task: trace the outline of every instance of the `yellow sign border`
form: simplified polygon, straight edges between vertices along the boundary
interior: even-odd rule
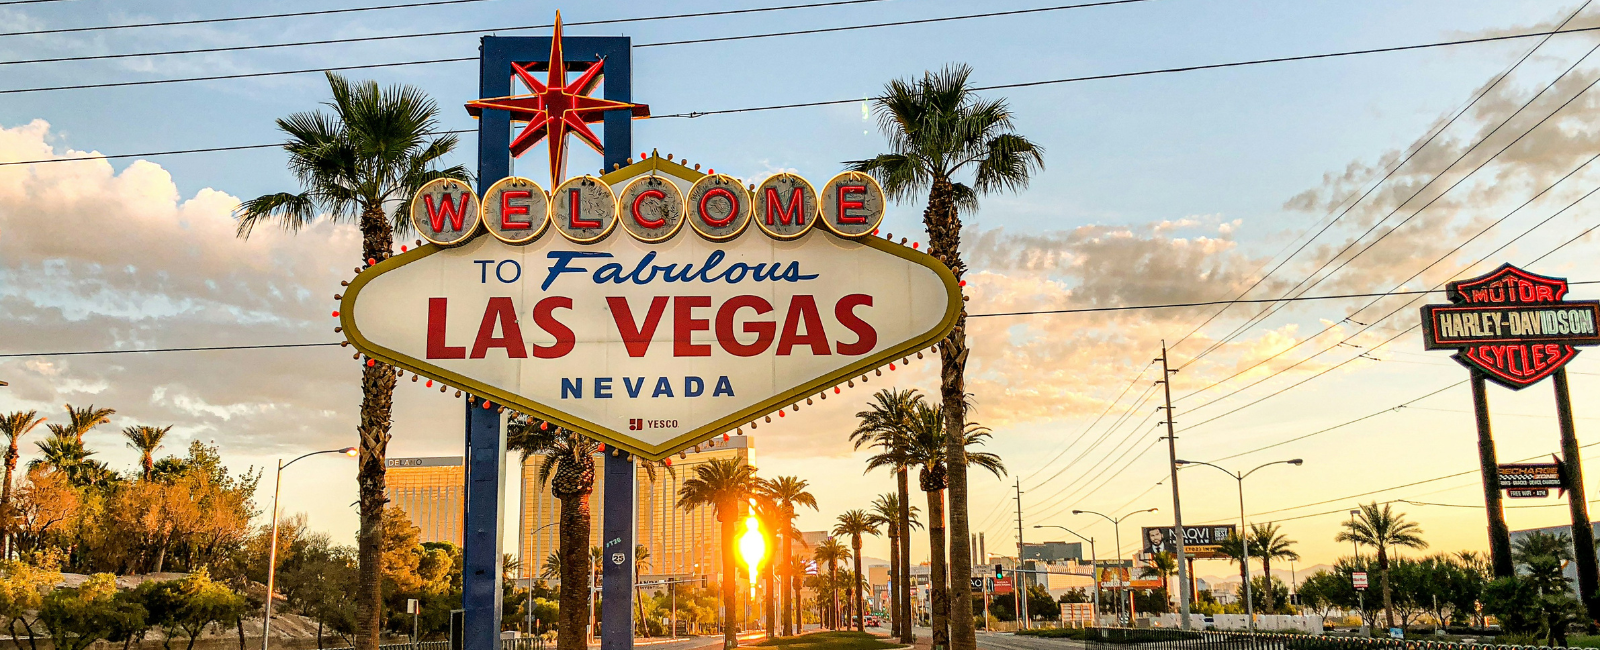
[[[776,395],[659,445],[648,445],[626,434],[509,392],[483,384],[458,374],[374,344],[363,336],[353,316],[355,303],[363,287],[377,276],[448,249],[431,243],[386,259],[360,273],[350,282],[341,299],[339,320],[347,339],[359,351],[371,358],[444,383],[491,401],[566,427],[650,460],[659,460],[794,404],[807,397],[943,340],[952,331],[963,308],[962,294],[956,279],[947,267],[928,254],[871,236],[855,239],[840,237],[825,228],[817,231],[819,236],[872,248],[932,269],[945,285],[948,301],[944,317],[937,326],[914,337],[838,370]],[[490,236],[485,232],[479,232],[473,237]]]

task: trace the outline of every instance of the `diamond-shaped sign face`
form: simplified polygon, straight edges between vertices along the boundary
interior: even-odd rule
[[[652,459],[778,414],[808,399],[832,394],[836,385],[877,375],[875,371],[946,337],[961,307],[960,292],[950,271],[926,253],[870,236],[842,237],[822,223],[792,240],[780,240],[755,227],[727,241],[715,241],[694,228],[676,228],[676,235],[654,242],[664,214],[690,219],[726,220],[726,214],[686,204],[692,172],[681,168],[675,190],[623,191],[638,175],[626,168],[603,179],[620,198],[610,219],[633,225],[613,229],[596,241],[559,220],[592,223],[600,218],[586,195],[575,202],[558,191],[551,205],[553,225],[527,245],[511,245],[482,233],[458,247],[428,246],[395,256],[358,275],[344,294],[340,315],[349,340],[365,354],[467,392],[555,422]]]
[[[1447,293],[1453,304],[1424,306],[1421,313],[1426,349],[1458,349],[1455,360],[1512,389],[1524,388],[1549,376],[1576,357],[1578,346],[1600,344],[1596,321],[1600,319],[1600,303],[1593,301],[1563,301],[1569,286],[1564,279],[1536,275],[1507,264],[1484,276],[1448,284]]]

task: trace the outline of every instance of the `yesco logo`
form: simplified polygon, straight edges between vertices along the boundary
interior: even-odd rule
[[[569,179],[549,193],[527,178],[500,179],[479,195],[457,181],[437,181],[420,190],[410,205],[411,223],[430,244],[378,263],[353,279],[342,298],[340,319],[350,342],[368,356],[500,404],[566,425],[650,458],[758,421],[908,360],[945,336],[960,311],[960,292],[947,268],[918,248],[874,237],[886,209],[883,191],[867,175],[845,172],[816,187],[794,174],[778,174],[757,183],[697,172],[657,157],[603,175]]]

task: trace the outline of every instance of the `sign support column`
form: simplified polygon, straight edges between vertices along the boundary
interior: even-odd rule
[[[1600,603],[1596,597],[1598,575],[1594,537],[1587,508],[1587,501],[1581,466],[1581,454],[1576,435],[1566,370],[1562,368],[1554,372],[1554,389],[1560,429],[1563,461],[1563,477],[1566,487],[1572,522],[1572,538],[1574,543],[1580,596],[1587,610],[1590,622],[1587,627],[1593,628],[1595,620],[1600,619]]]
[[[601,624],[601,650],[631,650],[633,646],[634,620],[633,594],[635,535],[635,466],[633,456],[612,447],[604,458],[605,483],[602,525],[602,560],[603,564]]]
[[[501,417],[495,408],[483,408],[488,402],[469,395],[465,401],[466,457],[466,492],[463,534],[463,570],[464,650],[498,650],[502,611],[500,500],[502,482],[503,454]]]
[[[1505,521],[1502,505],[1502,495],[1495,446],[1492,435],[1486,391],[1486,379],[1481,371],[1474,369],[1470,371],[1470,381],[1473,398],[1478,441],[1480,463],[1488,523],[1491,563],[1495,577],[1510,577],[1514,573],[1508,527]]]

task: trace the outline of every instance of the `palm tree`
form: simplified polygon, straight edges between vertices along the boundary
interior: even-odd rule
[[[559,580],[561,576],[561,557],[559,552],[552,552],[547,557],[544,562],[539,574],[540,578],[546,580]]]
[[[879,534],[878,527],[872,516],[866,510],[854,509],[839,515],[837,522],[831,534],[838,536],[847,534],[851,540],[854,574],[856,582],[851,585],[850,591],[855,605],[854,610],[857,616],[857,630],[864,632],[864,603],[862,593],[864,586],[862,582],[862,560],[861,556],[862,536],[868,534],[875,536]]]
[[[755,468],[749,465],[741,458],[713,459],[695,467],[695,476],[684,480],[679,491],[678,507],[686,509],[709,505],[713,508],[720,524],[722,563],[722,591],[724,614],[724,649],[738,646],[734,623],[736,599],[735,533],[740,508],[750,496],[758,491],[760,484]]]
[[[809,485],[808,481],[792,476],[780,476],[764,482],[763,493],[779,506],[784,516],[782,558],[786,559],[782,566],[786,582],[792,588],[784,590],[783,636],[793,635],[796,622],[798,586],[798,574],[792,572],[792,563],[786,562],[792,555],[792,540],[798,536],[793,524],[797,506],[805,506],[817,511],[818,506],[814,496],[808,491]]]
[[[410,231],[402,203],[424,184],[437,178],[468,179],[464,167],[432,168],[457,145],[456,135],[437,133],[438,106],[419,88],[402,85],[381,89],[376,82],[353,82],[329,72],[332,114],[321,111],[298,112],[276,121],[277,127],[288,136],[289,170],[296,176],[302,192],[267,194],[241,203],[235,211],[238,237],[247,238],[256,226],[271,221],[295,233],[325,214],[334,222],[356,224],[362,234],[361,261],[388,259],[396,236]],[[392,420],[392,395],[397,376],[391,367],[377,364],[362,367],[362,398],[358,428],[360,447],[358,471],[360,518],[358,539],[359,577],[356,596],[356,649],[377,650],[381,620],[382,518],[385,501],[385,458]]]
[[[891,198],[907,202],[927,193],[924,222],[929,238],[929,253],[946,265],[959,281],[966,270],[960,251],[961,211],[975,211],[979,194],[1025,189],[1032,175],[1043,167],[1043,148],[1012,131],[1013,116],[1005,100],[981,100],[968,85],[971,68],[957,64],[918,79],[892,80],[873,104],[880,127],[890,144],[890,152],[848,164],[851,169],[873,174]],[[965,466],[961,460],[966,451],[961,443],[966,431],[966,398],[963,373],[967,359],[964,309],[948,338],[941,343],[941,401],[949,434],[946,463],[950,488],[951,574],[961,576],[953,588],[956,650],[975,650],[976,644],[971,612],[970,583],[964,578],[971,573]],[[970,175],[971,186],[954,179]]]
[[[1263,590],[1264,609],[1269,613],[1276,611],[1271,584],[1271,562],[1276,559],[1298,561],[1301,556],[1291,548],[1298,542],[1289,539],[1281,533],[1281,528],[1276,524],[1269,522],[1265,524],[1251,524],[1251,547],[1252,555],[1260,560],[1268,589]]]
[[[40,453],[40,457],[29,461],[27,465],[28,469],[44,468],[64,473],[70,480],[83,474],[83,467],[94,452],[87,450],[78,438],[70,425],[50,424],[46,426],[50,433],[48,438],[34,442]]]
[[[889,389],[876,392],[868,409],[857,413],[858,427],[850,434],[856,450],[866,445],[877,449],[877,453],[868,458],[867,471],[882,467],[895,472],[900,510],[898,517],[899,529],[908,531],[911,527],[908,468],[911,464],[907,454],[910,426],[916,405],[923,403],[923,398],[915,389],[897,390]],[[909,580],[903,580],[894,585],[898,604],[895,614],[895,620],[910,622],[912,618]],[[914,644],[913,626],[906,624],[899,627],[899,641],[903,644]],[[903,577],[910,574],[909,553],[901,553],[895,572]],[[909,536],[903,544],[909,549]]]
[[[128,441],[127,446],[141,452],[142,479],[149,480],[154,466],[153,453],[162,447],[162,442],[173,426],[157,427],[142,425],[125,427],[122,433]]]
[[[773,589],[777,562],[777,536],[781,531],[786,534],[792,522],[785,514],[780,504],[768,495],[769,484],[764,480],[758,480],[756,492],[750,500],[754,514],[760,522],[764,546],[767,551],[764,562],[760,568],[761,579],[763,585],[762,610],[765,620],[765,634],[769,640],[777,637],[777,621],[776,594]]]
[[[507,427],[507,449],[521,452],[524,460],[534,454],[542,455],[538,470],[538,481],[550,484],[552,495],[560,501],[561,510],[558,529],[559,555],[546,562],[546,571],[553,565],[559,573],[557,650],[585,650],[587,643],[585,632],[590,608],[590,591],[592,563],[588,543],[591,530],[589,495],[593,492],[595,477],[594,453],[599,449],[593,440],[550,423],[525,417],[510,418]]]
[[[886,493],[873,500],[871,514],[876,524],[884,526],[890,541],[890,562],[889,579],[892,586],[890,607],[891,617],[891,636],[899,637],[903,631],[902,626],[908,627],[907,620],[902,614],[900,604],[901,582],[906,579],[900,574],[901,558],[908,551],[909,535],[900,533],[900,522],[901,502],[897,493]],[[922,528],[917,516],[919,509],[914,506],[909,506],[910,516],[910,528]]]
[[[63,405],[68,413],[68,419],[69,423],[66,428],[80,445],[85,434],[100,424],[110,423],[109,416],[115,414],[115,409],[102,408],[98,409],[93,405],[79,409],[74,407],[70,403]]]
[[[945,417],[941,407],[918,403],[912,418],[906,450],[907,464],[919,466],[919,487],[927,494],[929,516],[928,527],[930,542],[930,593],[932,617],[933,645],[949,647],[949,599],[953,596],[947,585],[948,568],[945,552],[945,504],[943,491],[947,488],[946,441]],[[998,477],[1006,473],[1001,459],[993,453],[964,451],[965,464],[987,469]],[[984,445],[990,434],[987,429],[974,423],[967,425],[962,447]],[[957,582],[967,579],[963,574]]]
[[[1167,587],[1170,579],[1178,570],[1176,557],[1171,553],[1165,552],[1152,554],[1149,564],[1141,568],[1141,577],[1145,578],[1156,577],[1161,581],[1163,591],[1169,591]],[[1168,603],[1170,607],[1170,591],[1168,597]]]
[[[9,523],[11,519],[11,503],[14,473],[19,457],[18,447],[20,439],[46,420],[38,416],[37,411],[18,411],[0,417],[0,435],[5,435],[8,445],[4,458],[4,485],[0,489],[0,559],[10,558],[10,548]]]
[[[633,585],[639,585],[640,577],[644,569],[652,565],[652,555],[646,545],[636,543],[634,557],[634,566]],[[642,636],[649,637],[648,626],[644,616],[643,601],[636,586],[633,590],[637,614],[636,629],[642,630]]]
[[[1387,626],[1391,628],[1395,627],[1390,584],[1388,550],[1392,547],[1402,547],[1416,549],[1427,548],[1427,542],[1421,538],[1422,531],[1418,525],[1405,519],[1404,513],[1394,513],[1391,504],[1372,503],[1361,506],[1357,518],[1342,523],[1344,530],[1336,536],[1336,542],[1354,542],[1361,545],[1374,547],[1378,561]]]
[[[830,629],[838,629],[839,605],[837,586],[838,582],[838,562],[851,558],[851,551],[834,537],[829,537],[814,549],[814,559],[819,565],[826,564],[829,572],[827,582],[831,605],[827,615],[824,621]]]
[[[786,611],[786,615],[792,614],[793,630],[785,629],[785,635],[803,632],[803,608],[802,591],[804,584],[804,577],[808,569],[807,560],[799,555],[785,555],[783,570],[787,576],[787,585],[786,606],[793,611]]]

